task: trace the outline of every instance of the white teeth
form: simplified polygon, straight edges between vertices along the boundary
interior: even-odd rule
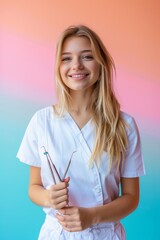
[[[77,75],[73,75],[71,76],[77,78],[85,76],[84,74],[75,74]]]
[[[74,74],[69,76],[72,76],[70,77],[77,78],[81,78],[86,76],[88,74]]]

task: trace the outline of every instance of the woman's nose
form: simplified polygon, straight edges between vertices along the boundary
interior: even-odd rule
[[[83,69],[83,67],[84,67],[82,62],[81,59],[77,58],[78,59],[75,59],[74,58],[72,67],[74,70],[79,69]]]

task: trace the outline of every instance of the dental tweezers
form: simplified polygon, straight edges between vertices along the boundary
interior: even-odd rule
[[[46,157],[46,159],[48,163],[49,168],[53,179],[54,184],[56,184],[56,179],[54,175],[54,170],[56,174],[59,180],[59,181],[63,182],[67,174],[68,170],[70,166],[73,155],[76,151],[73,151],[72,153],[69,161],[65,171],[63,177],[61,178],[56,168],[56,167],[51,158],[50,155],[44,146],[40,147],[44,149],[44,153],[43,153]]]

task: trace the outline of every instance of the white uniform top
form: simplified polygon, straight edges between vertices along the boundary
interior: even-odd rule
[[[133,118],[127,114],[122,112],[121,113],[123,117],[129,125],[127,129],[128,143],[128,147],[126,151],[124,163],[120,165],[119,171],[115,172],[113,168],[108,175],[108,156],[106,151],[102,152],[101,161],[98,167],[95,162],[91,167],[88,161],[91,155],[94,143],[95,129],[93,121],[91,120],[80,130],[69,113],[67,113],[62,117],[56,116],[51,106],[50,106],[35,113],[28,126],[18,152],[17,157],[24,163],[41,168],[41,175],[43,186],[47,189],[54,184],[53,180],[44,151],[41,147],[44,146],[49,153],[61,177],[62,177],[71,156],[72,152],[76,150],[76,152],[73,156],[72,161],[67,176],[70,176],[69,193],[69,206],[90,207],[101,206],[110,202],[117,198],[119,194],[120,177],[124,177],[129,178],[138,177],[144,174],[145,171],[141,151],[140,138],[136,124]],[[109,223],[97,224],[81,232],[71,233],[63,230],[55,217],[56,210],[49,208],[44,208],[46,215],[46,220],[40,232],[39,240],[77,239],[94,239],[96,240],[125,239],[125,234],[122,225],[119,223]]]

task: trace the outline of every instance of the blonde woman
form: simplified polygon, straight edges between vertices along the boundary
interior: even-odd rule
[[[39,235],[39,240],[71,240],[87,239],[102,240],[125,240],[125,232],[120,222],[120,220],[135,210],[138,205],[139,199],[139,177],[144,174],[144,168],[141,150],[139,133],[134,119],[126,113],[120,111],[120,106],[115,96],[112,86],[112,81],[114,69],[114,63],[109,53],[100,39],[95,32],[85,26],[73,26],[66,29],[62,34],[58,42],[57,49],[55,71],[55,75],[57,86],[57,104],[41,110],[35,113],[30,122],[25,134],[19,150],[17,156],[22,162],[30,165],[30,176],[29,195],[31,200],[36,204],[42,206],[46,214],[46,218]]]

